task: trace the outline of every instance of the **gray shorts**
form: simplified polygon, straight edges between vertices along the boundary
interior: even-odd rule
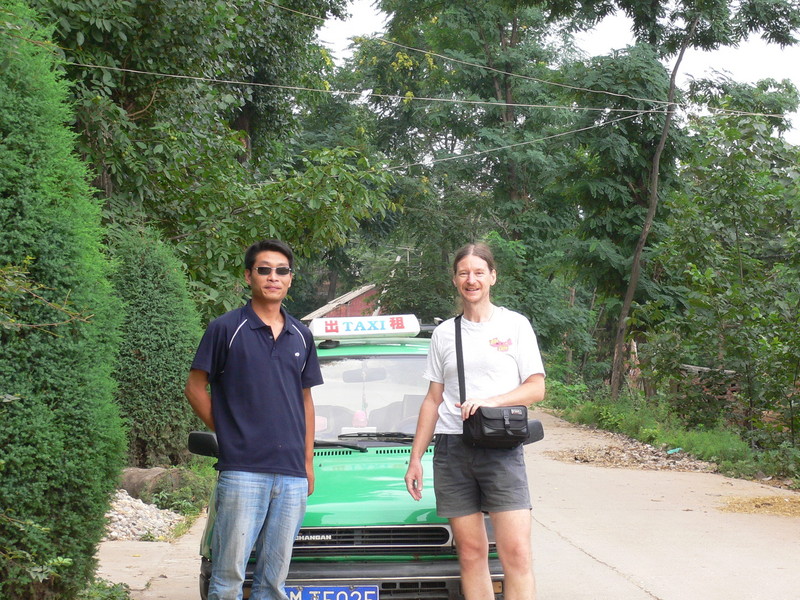
[[[464,444],[460,435],[438,434],[435,442],[433,462],[434,488],[436,496],[437,515],[444,518],[460,517],[478,512],[496,512],[525,509],[531,509],[531,505],[522,446],[509,450],[498,449],[473,448]]]

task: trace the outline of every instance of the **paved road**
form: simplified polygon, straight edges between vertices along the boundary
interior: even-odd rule
[[[720,512],[726,498],[796,495],[761,484],[731,479],[713,474],[604,468],[559,462],[546,458],[545,451],[602,443],[602,438],[593,437],[559,420],[546,417],[546,439],[531,448],[532,456],[528,462],[536,525],[534,533],[535,567],[541,600],[613,599],[618,600],[761,600],[791,600],[800,598],[800,518]]]
[[[712,474],[607,468],[561,462],[546,456],[549,451],[606,445],[608,440],[543,413],[538,415],[545,424],[545,440],[527,447],[529,476],[534,504],[534,551],[539,600],[800,600],[800,518],[720,512],[726,497],[790,496],[794,494],[754,482],[735,480]],[[109,580],[129,583],[134,600],[197,600],[198,543],[203,524],[202,519],[176,543],[130,542],[107,542],[101,546],[99,575]]]

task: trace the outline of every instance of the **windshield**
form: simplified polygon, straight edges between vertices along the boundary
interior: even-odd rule
[[[426,360],[424,355],[397,356],[320,358],[324,385],[313,388],[313,393],[316,415],[316,439],[338,439],[339,435],[394,432],[414,433],[419,409],[429,384],[422,376]]]

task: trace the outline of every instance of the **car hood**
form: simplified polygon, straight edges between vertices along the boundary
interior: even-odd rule
[[[441,523],[447,521],[436,516],[431,463],[432,448],[428,449],[423,457],[423,496],[421,501],[413,500],[406,489],[404,478],[409,464],[410,445],[390,445],[370,446],[365,453],[347,449],[316,449],[314,460],[315,485],[313,494],[309,498],[303,527],[335,527]]]

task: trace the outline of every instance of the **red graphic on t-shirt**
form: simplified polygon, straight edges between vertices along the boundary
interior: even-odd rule
[[[510,338],[506,341],[502,341],[494,337],[490,342],[491,346],[501,352],[507,352],[512,344],[512,340]]]

